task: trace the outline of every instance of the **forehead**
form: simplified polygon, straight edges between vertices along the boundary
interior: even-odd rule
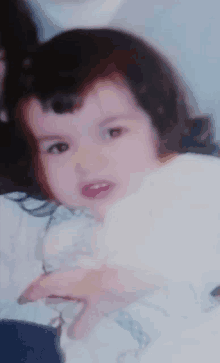
[[[111,75],[111,78],[98,79],[95,83],[94,81],[91,86],[86,87],[82,93],[82,96],[84,100],[83,105],[81,111],[85,110],[89,105],[93,104],[100,109],[100,112],[107,112],[111,113],[118,112],[125,112],[128,107],[133,109],[136,105],[137,107],[135,98],[125,81],[121,77],[116,75]]]
[[[100,122],[109,117],[119,117],[123,115],[127,116],[137,112],[137,104],[135,98],[124,81],[120,78],[115,77],[111,78],[98,80],[88,87],[85,87],[82,93],[82,97],[83,101],[80,107],[75,109],[72,113],[57,114],[52,110],[44,111],[40,102],[37,98],[31,98],[22,105],[22,117],[26,124],[34,131],[38,129],[38,126],[46,128],[51,127],[60,120],[69,119],[76,123],[87,123]]]

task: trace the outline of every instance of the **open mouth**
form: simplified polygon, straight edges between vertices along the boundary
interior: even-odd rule
[[[111,182],[102,180],[103,181],[98,181],[93,183],[85,184],[84,185],[81,189],[81,193],[84,197],[92,199],[97,198],[95,199],[100,199],[104,198],[111,192],[115,185]]]

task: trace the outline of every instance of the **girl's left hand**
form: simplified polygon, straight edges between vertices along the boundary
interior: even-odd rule
[[[93,328],[105,315],[118,309],[125,307],[133,302],[137,301],[142,296],[146,294],[146,290],[152,290],[155,286],[142,281],[134,276],[134,273],[123,268],[114,268],[103,265],[95,269],[96,268],[78,268],[69,271],[52,273],[48,275],[42,275],[33,282],[25,291],[21,297],[19,302],[22,304],[51,296],[55,297],[64,297],[70,300],[80,300],[85,303],[85,307],[84,312],[76,322],[74,322],[73,331],[75,339],[81,339],[87,336]]]

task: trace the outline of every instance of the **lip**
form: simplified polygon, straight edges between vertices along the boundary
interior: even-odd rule
[[[112,182],[107,180],[95,180],[88,183],[82,183],[80,186],[80,191],[82,195],[84,198],[93,199],[102,199],[107,197],[112,191],[115,186],[115,183]],[[107,185],[96,189],[94,188],[95,189],[90,188],[96,184],[101,184],[99,185],[105,184]]]

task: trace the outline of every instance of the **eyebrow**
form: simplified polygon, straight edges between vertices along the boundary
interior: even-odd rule
[[[63,138],[61,136],[57,135],[46,135],[48,136],[37,137],[38,142],[39,141],[52,140],[63,140]]]
[[[100,127],[101,125],[101,127],[106,125],[107,124],[117,120],[120,118],[124,118],[126,116],[124,115],[119,115],[115,116],[109,117],[103,120],[99,125]]]

